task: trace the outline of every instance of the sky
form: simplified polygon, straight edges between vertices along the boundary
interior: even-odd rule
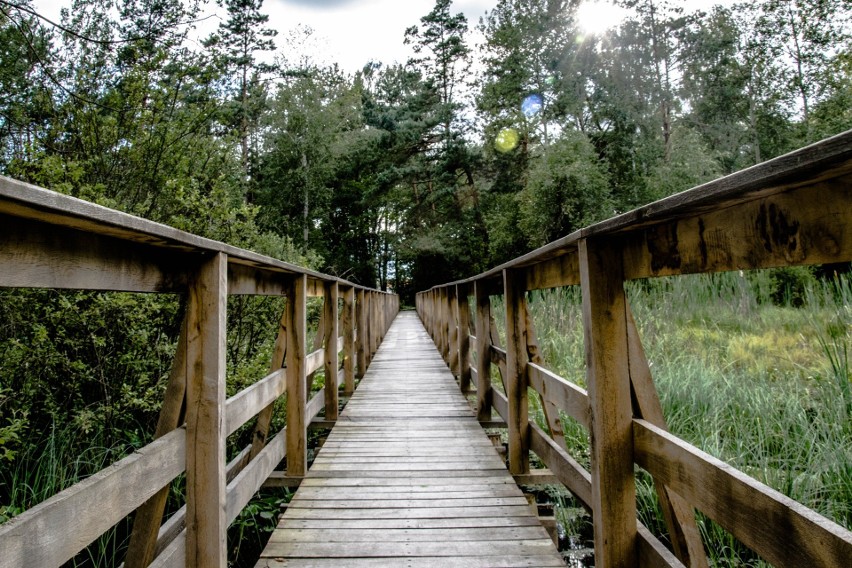
[[[420,18],[429,13],[434,5],[434,0],[265,0],[262,11],[269,15],[269,26],[278,31],[276,43],[280,52],[297,25],[307,26],[315,31],[309,41],[296,41],[297,48],[288,50],[291,59],[297,59],[304,53],[309,53],[316,63],[338,63],[346,72],[356,72],[372,59],[387,64],[405,62],[412,52],[403,42],[405,28],[419,24]],[[472,29],[483,15],[497,4],[497,0],[454,0],[452,7],[453,13],[464,12]],[[71,0],[35,0],[36,10],[57,22],[60,8]],[[706,8],[718,3],[731,4],[735,0],[681,0],[690,9]],[[219,20],[215,17],[207,20],[199,30],[199,37],[205,37],[217,28]],[[470,39],[474,45],[480,38],[475,34]],[[210,7],[215,8],[215,2],[210,2]],[[208,7],[207,14],[214,11]]]

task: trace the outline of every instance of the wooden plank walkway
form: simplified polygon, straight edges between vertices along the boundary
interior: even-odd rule
[[[414,311],[401,313],[395,320],[357,390],[345,408],[271,538],[256,568],[307,567],[476,567],[565,566],[564,562],[479,424]]]

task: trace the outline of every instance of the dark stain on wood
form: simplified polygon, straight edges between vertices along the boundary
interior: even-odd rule
[[[757,233],[766,251],[772,253],[781,253],[786,259],[791,260],[802,256],[802,251],[799,250],[801,242],[799,231],[801,225],[790,214],[773,203],[765,203],[760,206],[756,221],[756,227]]]
[[[705,225],[703,219],[698,219],[699,241],[699,250],[701,261],[701,266],[706,268],[708,261],[708,249],[707,244],[705,238]]]
[[[681,267],[682,261],[678,245],[677,222],[665,224],[650,228],[646,235],[647,248],[651,256],[651,267],[653,272],[658,272],[666,268],[677,269]]]

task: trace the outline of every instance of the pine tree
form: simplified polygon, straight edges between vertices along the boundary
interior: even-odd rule
[[[265,74],[274,70],[274,66],[257,61],[261,52],[274,50],[277,31],[267,27],[269,16],[260,12],[264,0],[225,0],[228,18],[219,25],[218,32],[207,39],[205,45],[211,49],[222,74],[224,83],[230,95],[230,108],[225,120],[236,132],[240,147],[240,155],[244,178],[244,184],[248,182],[250,174],[250,139],[256,128],[259,117],[263,110],[265,91],[261,78]]]

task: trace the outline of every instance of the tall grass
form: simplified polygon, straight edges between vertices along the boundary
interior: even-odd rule
[[[52,496],[114,463],[135,449],[131,446],[114,443],[107,444],[104,431],[82,432],[76,425],[55,425],[37,442],[27,444],[17,456],[13,468],[0,468],[0,496],[2,500],[0,510],[0,521],[4,521],[44,501]],[[115,565],[115,559],[123,557],[131,525],[130,519],[126,517],[65,565],[74,568],[106,567]]]
[[[852,338],[852,286],[847,276],[823,281],[810,278],[796,294],[780,293],[776,275],[770,271],[692,276],[628,283],[627,293],[651,367],[670,430],[678,436],[848,528],[852,528],[852,391],[849,345]],[[581,296],[577,287],[530,294],[529,306],[547,366],[566,378],[585,386]],[[714,566],[761,566],[763,562],[714,523],[699,515],[700,528]],[[641,521],[665,537],[651,478],[641,471],[637,475],[637,502]],[[588,437],[579,425],[568,422],[565,435],[576,458],[588,464]]]

